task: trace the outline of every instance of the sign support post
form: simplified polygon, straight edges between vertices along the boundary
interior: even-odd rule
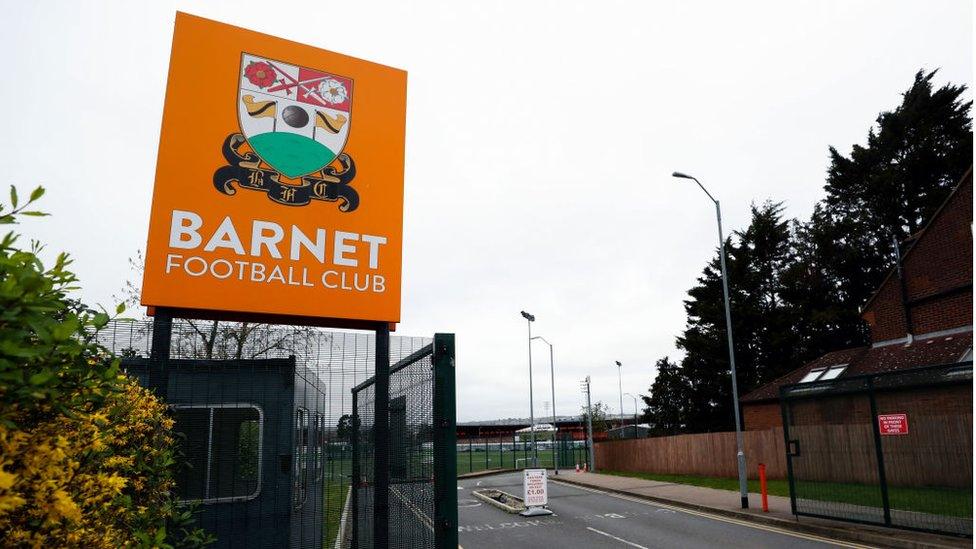
[[[383,548],[388,547],[389,531],[389,397],[390,363],[389,347],[390,337],[389,324],[383,323],[377,326],[375,344],[375,391],[374,430],[375,451],[374,462],[374,501],[373,538],[375,546]]]
[[[148,385],[164,403],[168,398],[169,369],[169,362],[172,333],[172,324],[173,316],[171,311],[166,308],[156,308],[152,329],[150,357],[148,375]]]

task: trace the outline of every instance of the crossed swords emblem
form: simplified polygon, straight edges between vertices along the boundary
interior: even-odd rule
[[[267,92],[285,91],[286,94],[290,94],[293,88],[298,88],[302,93],[302,98],[312,97],[322,105],[327,107],[333,104],[322,98],[318,91],[307,86],[333,77],[330,76],[318,77],[302,81],[299,81],[282,70],[270,61],[266,61],[275,71],[289,81],[289,82],[279,84],[268,88]]]

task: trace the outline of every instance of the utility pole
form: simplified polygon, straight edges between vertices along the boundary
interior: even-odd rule
[[[554,429],[553,434],[553,448],[554,474],[559,475],[558,450],[556,442],[556,436],[558,433],[558,429],[556,419],[554,382],[553,351],[553,345],[544,338],[540,336],[535,336],[529,340],[539,339],[546,343],[550,349],[550,368],[551,380],[552,402],[552,424]]]
[[[734,419],[736,434],[738,472],[741,504],[741,508],[745,509],[749,508],[746,469],[746,461],[740,415],[739,398],[732,328],[726,259],[725,241],[723,233],[720,204],[695,177],[679,172],[673,172],[672,177],[694,180],[713,203],[715,207],[717,221],[721,266],[723,294],[724,298],[727,336],[731,373]]]
[[[620,425],[622,429],[624,422],[623,418],[624,414],[624,411],[622,403],[622,382],[621,369],[622,365],[620,361],[615,361],[618,368],[618,380],[619,402],[619,412],[621,419]]]
[[[595,472],[595,454],[593,442],[592,415],[591,395],[590,386],[590,376],[587,376],[583,384],[583,389],[586,396],[587,416],[587,439],[589,459],[589,469],[591,472]]]

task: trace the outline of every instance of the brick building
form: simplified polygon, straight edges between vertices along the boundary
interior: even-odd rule
[[[874,294],[862,308],[861,315],[870,329],[871,345],[831,352],[741,397],[743,418],[746,430],[759,430],[783,426],[778,391],[784,385],[849,376],[896,371],[935,365],[972,361],[973,321],[973,183],[971,168],[924,228],[905,243],[900,269],[892,269]],[[934,408],[966,407],[959,412],[971,413],[972,401],[970,397],[941,389],[933,389],[916,394],[917,398],[939,404]]]

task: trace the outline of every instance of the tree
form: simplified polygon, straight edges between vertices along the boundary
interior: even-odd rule
[[[897,108],[879,114],[876,127],[869,130],[866,146],[855,145],[848,158],[831,146],[825,198],[818,203],[809,221],[783,220],[781,203],[769,202],[753,207],[749,228],[733,232],[726,245],[738,385],[740,396],[829,351],[866,344],[869,333],[860,318],[859,309],[877,288],[892,265],[892,243],[905,241],[925,225],[972,162],[971,101],[961,100],[967,86],[945,85],[936,90],[931,83],[936,72],[919,72]],[[679,367],[664,359],[647,401],[646,418],[661,433],[714,431],[732,429],[732,395],[719,259],[717,253],[704,269],[685,301],[687,325],[675,344],[686,353]]]
[[[336,436],[338,440],[349,442],[351,439],[353,432],[353,417],[349,414],[343,414],[340,418],[337,425]]]
[[[690,406],[689,400],[691,396],[689,381],[684,375],[680,367],[665,357],[657,361],[655,366],[657,374],[650,389],[650,396],[641,396],[646,406],[641,419],[649,424],[653,436],[671,435],[685,433],[687,426],[686,415]]]
[[[866,344],[869,337],[858,310],[873,293],[893,265],[895,242],[904,242],[919,231],[934,214],[972,162],[973,139],[970,112],[972,102],[961,99],[967,86],[946,84],[935,90],[932,81],[936,73],[919,71],[897,107],[879,114],[876,127],[869,129],[866,146],[854,145],[848,157],[829,147],[830,165],[825,186],[826,196],[817,206],[809,221],[795,224],[794,246],[796,259],[783,278],[786,300],[801,322],[797,331],[803,335],[800,350],[801,361],[810,360],[830,350]]]
[[[592,415],[593,413],[592,427],[594,433],[608,431],[611,427],[608,417],[610,412],[610,406],[598,400],[597,402],[592,404]],[[584,426],[587,424],[588,412],[587,408],[584,404],[581,408],[581,421]]]
[[[305,346],[310,345],[314,331],[311,327],[281,327],[260,323],[186,319],[174,324],[173,336],[174,347],[180,349],[185,358],[222,359],[251,359],[268,357],[272,351],[290,352],[296,354]],[[135,256],[128,259],[132,277],[125,281],[119,295],[112,297],[141,312],[141,283],[144,267],[143,251],[138,250]],[[331,342],[332,334],[324,332],[317,335]]]
[[[794,361],[793,350],[797,336],[793,328],[795,323],[781,298],[780,275],[792,261],[789,225],[782,218],[782,204],[768,201],[759,206],[753,205],[750,225],[745,231],[735,231],[726,243],[727,263],[739,392],[747,391],[788,371]],[[678,417],[688,432],[719,431],[733,428],[731,379],[720,259],[717,254],[704,270],[696,286],[690,289],[685,304],[688,320],[684,332],[677,339],[677,346],[686,352],[679,372],[670,370],[661,383],[667,383],[675,390],[687,391],[687,397],[677,401],[659,400],[654,413],[664,424],[663,429],[672,432]]]

